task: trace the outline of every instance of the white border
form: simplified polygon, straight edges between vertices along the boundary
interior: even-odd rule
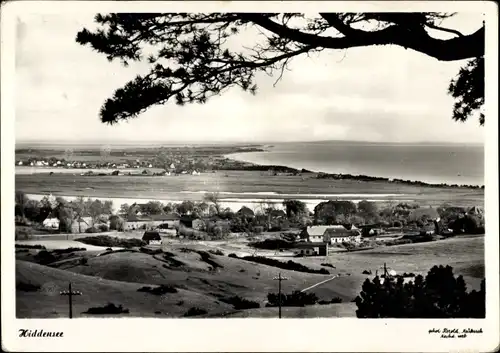
[[[498,185],[498,106],[497,102],[498,92],[498,24],[496,3],[483,1],[456,2],[450,1],[420,2],[393,1],[381,2],[317,2],[309,1],[277,2],[181,2],[51,1],[2,3],[1,11],[1,157],[1,212],[2,255],[2,348],[7,351],[212,351],[370,351],[445,352],[449,351],[480,352],[495,351],[499,344],[499,266]],[[261,12],[298,12],[339,11],[403,11],[482,12],[486,14],[486,82],[485,169],[485,202],[486,222],[485,257],[487,277],[487,320],[421,320],[293,319],[231,319],[125,319],[45,320],[35,319],[23,320],[15,318],[15,257],[13,249],[14,163],[15,136],[14,131],[14,59],[16,14],[21,12],[44,13],[71,13],[91,10],[95,12],[223,12],[257,11]],[[469,335],[464,339],[447,340],[427,333],[432,327],[483,328],[483,335]],[[19,328],[42,328],[49,331],[64,331],[64,338],[54,339],[32,338],[19,339],[16,333]]]

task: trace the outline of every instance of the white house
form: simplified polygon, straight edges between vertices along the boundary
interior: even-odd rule
[[[346,229],[343,225],[322,225],[320,226],[309,226],[304,229],[301,234],[301,239],[307,239],[308,242],[315,243],[327,243],[332,244],[346,242],[361,242],[361,235],[358,229],[350,230]]]
[[[50,215],[43,221],[43,225],[45,228],[52,229],[58,229],[59,227],[59,223],[60,223],[59,219],[51,215]]]

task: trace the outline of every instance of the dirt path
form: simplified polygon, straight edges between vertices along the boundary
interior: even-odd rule
[[[323,284],[332,280],[340,276],[334,275],[334,276],[330,278],[317,283],[313,285],[302,290],[300,291],[303,292],[304,292],[311,289]]]

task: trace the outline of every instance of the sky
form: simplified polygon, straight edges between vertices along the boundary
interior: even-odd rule
[[[137,75],[149,71],[146,63],[133,64],[125,68],[118,62],[110,62],[102,55],[75,42],[76,33],[84,27],[93,28],[93,12],[81,12],[71,15],[23,14],[18,17],[16,37],[16,143],[33,141],[53,143],[61,141],[110,143],[139,142],[186,143],[235,142],[248,143],[329,140],[345,140],[383,142],[439,142],[482,143],[484,139],[484,128],[480,127],[476,118],[463,124],[451,120],[453,100],[447,93],[449,83],[464,62],[442,62],[417,52],[397,47],[373,47],[323,52],[317,55],[297,57],[274,88],[276,77],[258,76],[259,92],[253,96],[236,87],[202,105],[195,104],[179,107],[173,102],[151,108],[137,118],[111,126],[101,123],[98,114],[103,103],[115,91]],[[482,17],[475,14],[461,13],[442,24],[460,30],[465,34],[472,33],[481,25]],[[254,41],[254,33],[248,33],[246,40]]]

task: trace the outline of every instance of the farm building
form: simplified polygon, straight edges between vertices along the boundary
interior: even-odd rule
[[[332,244],[336,243],[349,242],[361,242],[361,235],[358,229],[350,230],[341,225],[333,225],[325,226],[321,226],[311,226],[307,227],[302,231],[300,235],[301,239],[306,239],[307,242],[316,243],[326,242]]]
[[[294,255],[315,256],[327,256],[328,254],[328,243],[316,243],[304,242],[300,242],[296,244],[295,244],[293,249],[292,250],[294,254]]]
[[[149,245],[161,245],[162,243],[162,239],[158,231],[146,231],[143,236],[142,239],[144,241]]]
[[[59,227],[60,222],[58,218],[51,214],[43,221],[43,225],[45,228],[52,229],[58,229]]]
[[[319,243],[324,242],[324,236],[329,226],[307,226],[300,234],[300,239],[304,239],[308,242]]]
[[[360,226],[360,230],[362,235],[366,237],[378,235],[385,233],[385,231],[380,224],[367,224],[369,225],[364,225]]]
[[[126,217],[126,229],[129,230],[135,230],[149,228],[153,227],[152,220],[150,217],[143,216],[135,214],[132,214]]]
[[[202,229],[205,227],[205,223],[203,220],[193,216],[189,215],[184,215],[180,217],[179,221],[180,225],[183,225],[184,227],[196,229]]]
[[[180,222],[180,217],[178,214],[172,213],[167,213],[169,214],[165,214],[151,215],[150,217],[152,220],[153,225],[158,226],[162,226],[162,228],[176,228],[179,226]]]
[[[223,219],[217,216],[212,216],[214,217],[204,218],[206,226],[209,227],[218,226],[224,228],[229,228],[230,226],[230,221],[225,219]]]
[[[324,241],[332,244],[346,242],[361,242],[361,234],[358,229],[350,230],[346,229],[344,226],[340,225],[329,226],[326,231],[324,237]]]

